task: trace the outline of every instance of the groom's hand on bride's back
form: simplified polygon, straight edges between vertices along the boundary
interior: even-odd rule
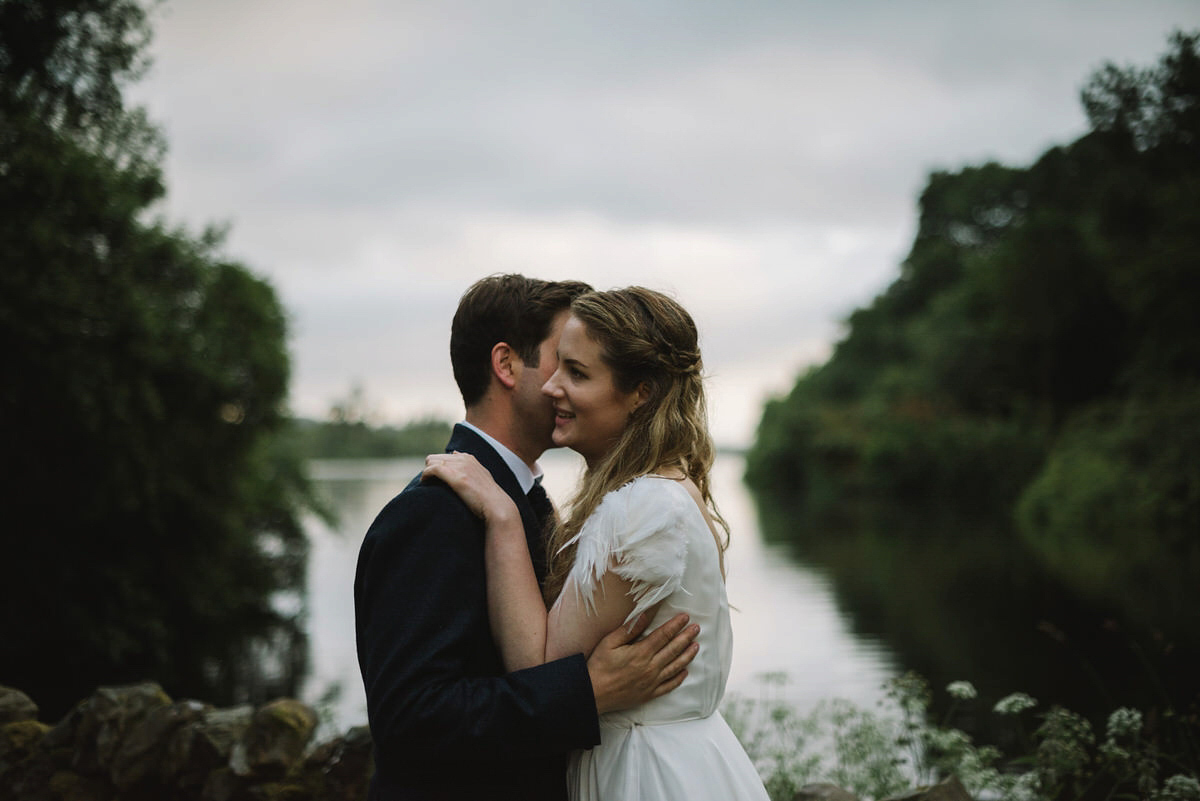
[[[688,615],[680,613],[642,639],[637,640],[649,623],[650,613],[643,613],[631,628],[621,627],[604,637],[595,648],[587,663],[598,712],[603,713],[634,707],[658,697],[678,687],[687,675],[686,667],[696,655],[699,647],[694,641],[700,629],[697,625],[688,626]]]

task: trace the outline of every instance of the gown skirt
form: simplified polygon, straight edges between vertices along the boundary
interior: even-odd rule
[[[602,745],[589,751],[581,752],[569,762],[568,779],[572,801],[611,801],[615,799],[693,799],[697,801],[733,801],[739,799],[765,801],[768,797],[756,770],[720,713],[716,712],[706,717],[669,723],[625,726],[607,721],[601,724]]]

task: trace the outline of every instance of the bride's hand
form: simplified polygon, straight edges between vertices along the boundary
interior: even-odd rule
[[[496,483],[490,473],[470,454],[456,452],[430,455],[426,457],[422,478],[432,477],[442,480],[455,491],[474,514],[489,523],[498,522],[507,517],[519,518],[519,514],[513,501]]]

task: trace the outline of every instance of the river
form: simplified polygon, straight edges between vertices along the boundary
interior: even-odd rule
[[[733,532],[727,557],[728,595],[733,610],[734,652],[728,693],[758,698],[765,690],[764,676],[771,675],[770,698],[785,700],[804,712],[826,698],[843,698],[868,707],[883,697],[882,685],[899,671],[895,656],[879,637],[854,632],[846,614],[839,610],[830,576],[792,560],[781,547],[764,542],[750,494],[741,480],[744,462],[740,455],[720,454],[712,472],[714,495]],[[306,523],[310,540],[308,620],[311,666],[300,696],[321,709],[327,726],[337,731],[366,722],[365,702],[355,654],[352,586],[360,540],[376,513],[421,468],[419,459],[389,460],[321,460],[311,466],[318,488],[337,513],[338,523],[332,528],[313,517]],[[543,460],[546,488],[560,505],[567,499],[583,463],[567,451],[552,451]]]

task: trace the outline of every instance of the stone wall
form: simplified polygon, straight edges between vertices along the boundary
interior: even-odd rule
[[[37,706],[22,692],[0,686],[0,801],[139,801],[153,799],[178,799],[185,801],[354,801],[365,798],[372,766],[370,734],[364,725],[325,743],[310,745],[318,721],[312,709],[292,699],[277,700],[257,708],[248,706],[220,709],[195,701],[173,701],[157,684],[100,688],[53,727],[37,720]]]
[[[37,720],[37,706],[21,691],[0,686],[0,801],[316,801],[362,801],[373,769],[370,733],[365,726],[352,728],[343,736],[309,747],[318,721],[312,709],[295,700],[279,699],[256,709],[249,706],[221,709],[195,701],[174,701],[155,683],[100,688],[53,727]],[[952,777],[941,784],[887,801],[972,801],[960,783]],[[859,801],[854,795],[832,785],[816,784],[801,788],[792,801]]]

